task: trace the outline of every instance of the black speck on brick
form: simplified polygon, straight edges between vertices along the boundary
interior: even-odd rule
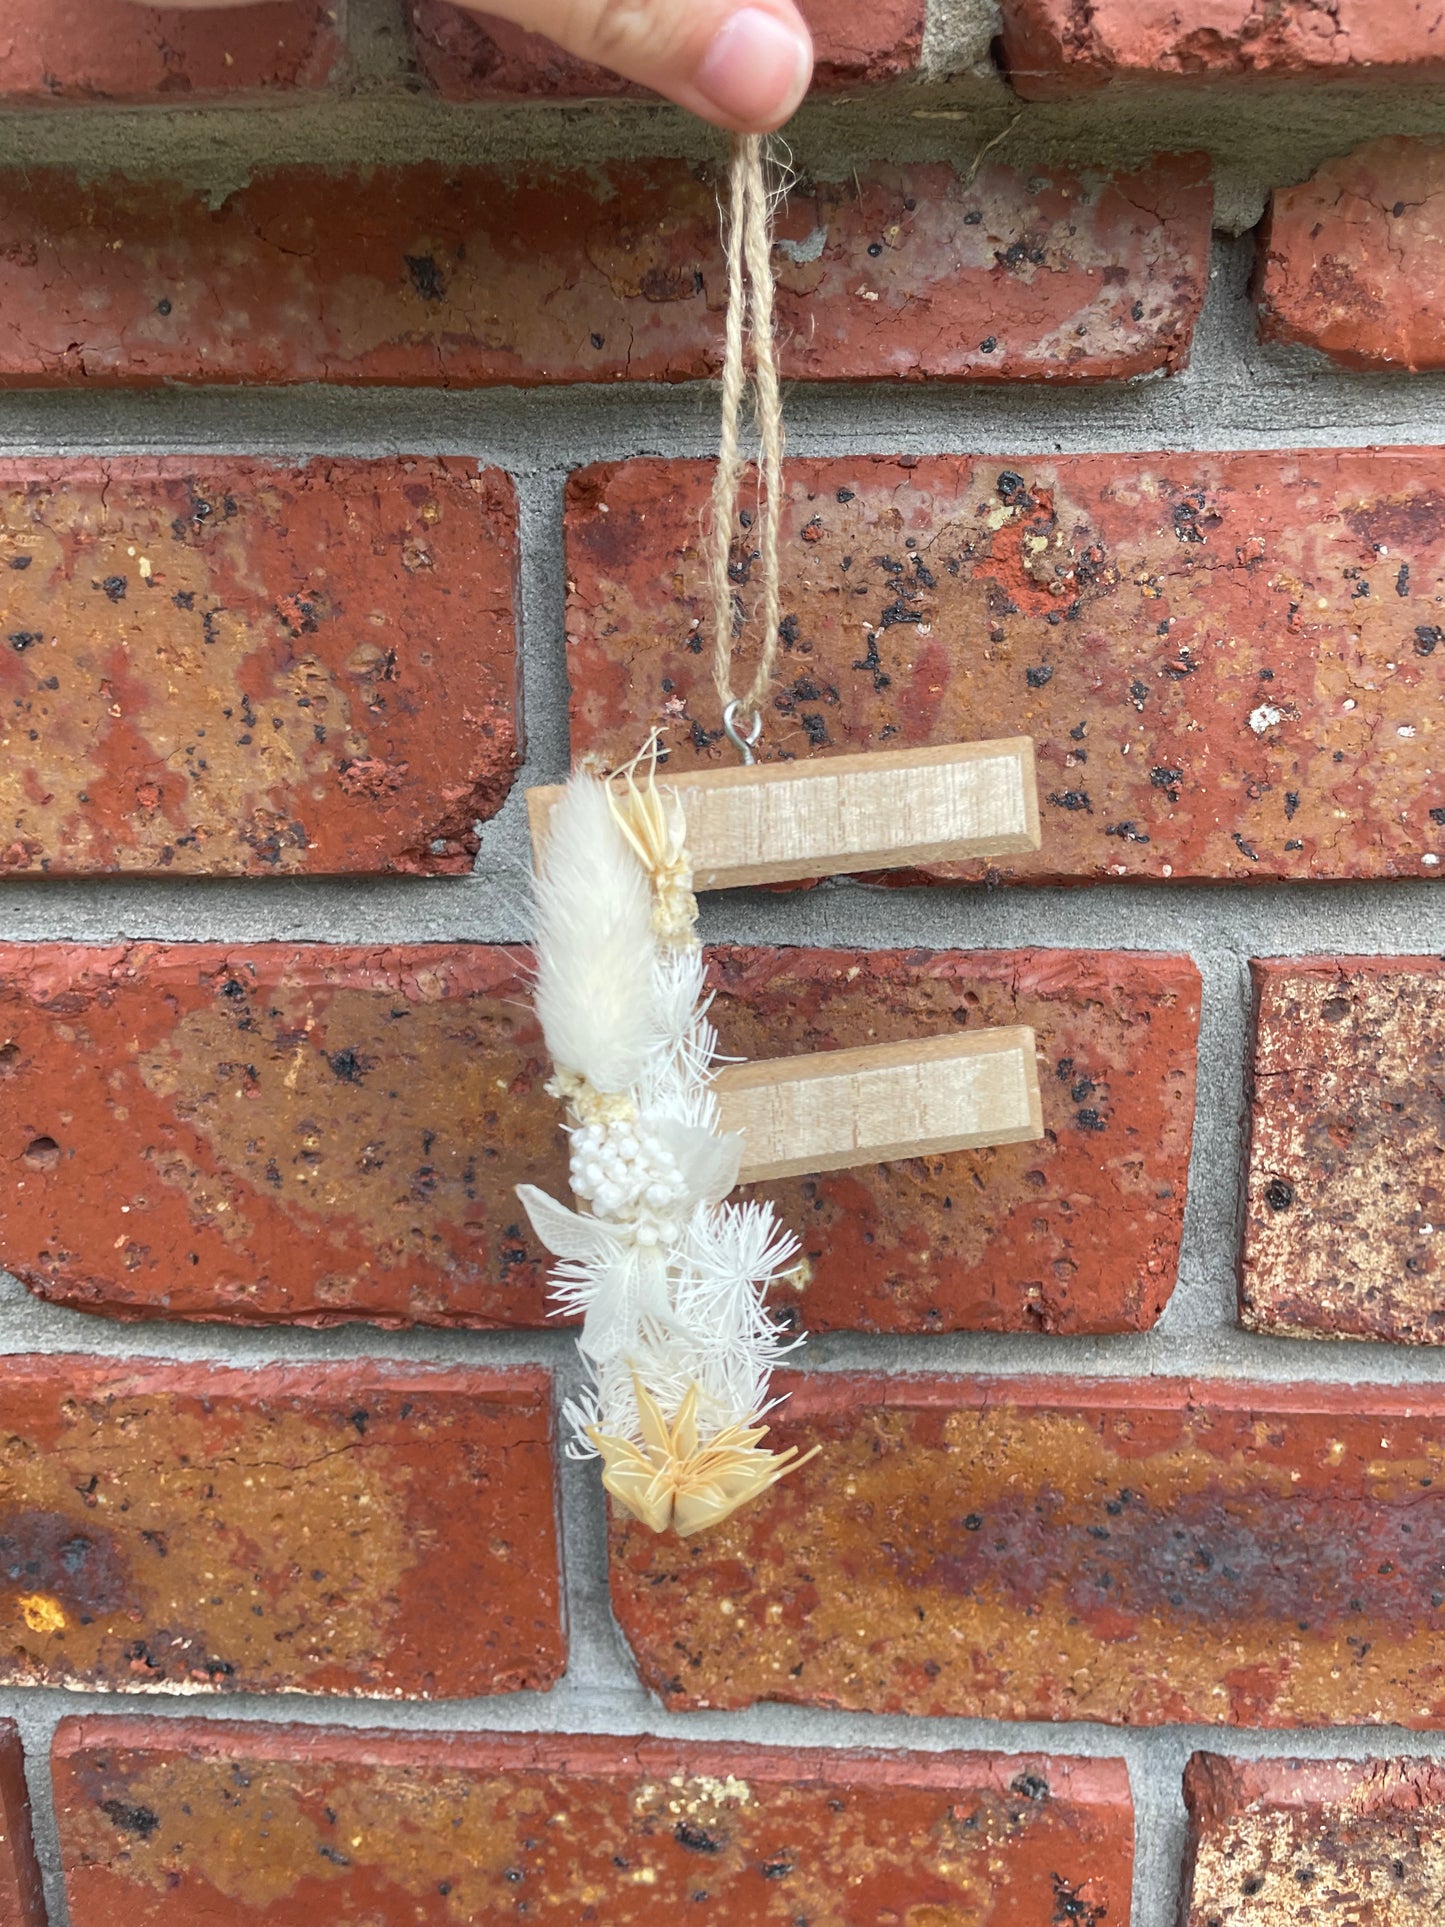
[[[1042,688],[1052,679],[1054,672],[1053,666],[1045,664],[1026,669],[1026,683],[1031,688]]]
[[[678,1823],[674,1831],[674,1837],[680,1845],[693,1852],[703,1854],[716,1854],[720,1852],[722,1843],[705,1829],[685,1820]]]
[[[429,255],[405,255],[404,260],[408,275],[414,289],[423,300],[430,302],[438,302],[444,299],[446,294],[446,283],[434,258]]]
[[[149,1839],[160,1827],[160,1817],[146,1806],[129,1804],[119,1799],[110,1799],[100,1803],[100,1809],[120,1830],[134,1834],[143,1839]]]
[[[1065,791],[1050,793],[1048,800],[1051,804],[1072,812],[1082,811],[1091,813],[1092,807],[1090,797],[1086,791],[1070,789]]]
[[[1050,1789],[1047,1781],[1039,1775],[1032,1773],[1024,1773],[1010,1783],[1010,1791],[1031,1801],[1039,1802],[1049,1799]]]
[[[880,692],[890,686],[891,678],[882,670],[876,635],[869,631],[865,646],[865,658],[854,661],[851,666],[855,669],[871,671],[875,691]]]

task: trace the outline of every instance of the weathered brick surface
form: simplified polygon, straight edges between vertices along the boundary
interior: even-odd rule
[[[356,1317],[400,1323],[541,1325],[548,1262],[519,1213],[513,1187],[527,1180],[566,1195],[560,1120],[520,952],[479,946],[389,948],[0,946],[0,1085],[6,1122],[0,1190],[0,1259],[44,1298],[110,1314],[321,1323]],[[1042,1142],[875,1166],[767,1187],[803,1240],[810,1280],[781,1290],[778,1309],[787,1319],[821,1329],[1110,1331],[1152,1325],[1173,1287],[1187,1184],[1199,999],[1198,972],[1185,958],[1067,952],[939,953],[721,949],[711,959],[723,1049],[744,1056],[777,1056],[971,1027],[1030,1023],[1039,1034],[1047,1136]]]
[[[1437,957],[1258,961],[1252,966],[1258,1009],[1251,1082],[1251,1131],[1240,1299],[1242,1321],[1251,1329],[1292,1336],[1356,1337],[1434,1344],[1445,1342],[1445,964]]]
[[[466,872],[477,846],[473,823],[500,807],[518,759],[514,628],[515,502],[508,479],[460,460],[318,461],[294,468],[247,460],[169,458],[108,460],[10,459],[0,467],[0,874]]]
[[[716,182],[707,169],[657,161],[520,173],[427,164],[350,173],[298,167],[260,174],[216,209],[204,193],[166,182],[82,181],[62,170],[10,176],[0,203],[0,379],[19,386],[149,386],[164,382],[331,382],[461,386],[619,380],[690,380],[718,372],[726,280],[717,240]],[[1111,379],[1174,367],[1184,359],[1207,277],[1211,192],[1199,157],[1167,157],[1135,174],[1076,179],[989,166],[969,185],[946,164],[893,167],[799,188],[783,220],[777,261],[784,372],[792,379]]]
[[[72,1927],[192,1927],[302,1927],[342,1919],[379,1927],[525,1918],[541,1927],[664,1927],[678,1919],[793,1927],[802,1919],[853,1927],[942,1927],[965,1920],[1045,1921],[1064,1917],[1123,1927],[1129,1911],[1132,1816],[1123,1762],[975,1754],[866,1754],[629,1739],[492,1735],[400,1737],[323,1730],[90,1718],[63,1722],[53,1756]]]
[[[47,1927],[40,1873],[33,1846],[22,1742],[13,1721],[0,1721],[0,1927]]]
[[[1423,1927],[1437,1916],[1445,1886],[1445,1767],[1422,1759],[1327,1761],[1273,1759],[1246,1761],[1199,1753],[1188,1763],[1184,1789],[1191,1822],[1181,1927],[1414,1927]]]
[[[1445,18],[1432,0],[1228,0],[1180,5],[1177,0],[1002,0],[1002,55],[1012,85],[1026,99],[1050,99],[1088,93],[1109,85],[1339,79],[1388,82],[1438,82],[1445,74]]]
[[[553,1683],[563,1665],[548,1380],[544,1372],[406,1369],[364,1361],[233,1371],[212,1364],[121,1363],[63,1356],[9,1356],[0,1368],[0,1413],[7,1475],[0,1499],[0,1579],[8,1631],[0,1666],[4,1683],[136,1691],[298,1691],[410,1699],[462,1697]]]
[[[855,458],[792,462],[783,519],[784,649],[763,740],[771,756],[1029,734],[1036,742],[1045,833],[1041,852],[998,862],[994,875],[1032,881],[1141,877],[1210,880],[1439,875],[1445,835],[1441,723],[1445,668],[1445,457],[1432,448],[1384,450],[1018,458]],[[686,764],[724,760],[707,650],[702,527],[711,474],[706,463],[645,460],[578,471],[568,501],[573,750],[630,757],[653,723],[670,724],[671,755]],[[753,568],[750,536],[734,552],[739,577]],[[977,865],[937,869],[937,877],[978,877]]]
[[[1305,182],[1273,192],[1262,245],[1258,295],[1263,338],[1318,349],[1349,369],[1445,369],[1445,320],[1441,320],[1442,244],[1445,240],[1445,141],[1383,139],[1328,161]]]
[[[0,1206],[0,1254],[33,1290],[66,1303],[111,1313],[318,1322],[361,1316],[397,1322],[540,1324],[545,1316],[543,1255],[526,1239],[512,1186],[526,1178],[566,1186],[557,1105],[541,1089],[551,1069],[532,1013],[521,953],[476,945],[371,948],[263,945],[0,948],[0,1079],[10,1134]]]
[[[779,1375],[773,1389],[791,1397],[774,1424],[778,1444],[822,1445],[822,1454],[751,1507],[695,1539],[656,1538],[643,1527],[614,1521],[612,1603],[646,1680],[674,1708],[735,1707],[766,1699],[923,1715],[1284,1726],[1381,1722],[1422,1728],[1445,1724],[1445,1400],[1437,1389],[1191,1383],[1179,1380],[913,1379],[817,1373]]]
[[[540,1089],[550,1073],[518,952],[465,944],[365,950],[308,944],[133,946],[103,950],[63,944],[0,951],[9,1178],[0,1201],[0,1253],[26,1284],[67,1304],[125,1314],[316,1322],[359,1317],[433,1324],[540,1324],[544,1317],[542,1253],[524,1238],[512,1184],[531,1176],[566,1185],[557,1104]]]
[[[414,0],[410,8],[413,47],[422,72],[443,97],[454,100],[567,99],[621,97],[655,98],[649,91],[600,66],[565,53],[552,42],[510,22],[472,12],[442,0]],[[825,93],[883,83],[916,71],[922,47],[925,10],[923,0],[801,0],[801,9],[813,31],[816,61],[812,92]]]
[[[802,1292],[783,1291],[778,1307],[807,1328],[917,1331],[980,1329],[1072,1332],[1138,1329],[1153,1325],[1174,1286],[1187,1190],[1199,1008],[1197,968],[1186,958],[1066,951],[982,952],[854,952],[739,948],[714,952],[715,1017],[725,1051],[750,1059],[917,1038],[954,1029],[1029,1024],[1038,1036],[1046,1136],[1040,1141],[792,1179],[760,1188],[801,1237],[809,1277]]]
[[[143,9],[124,0],[0,0],[0,102],[155,102],[175,106],[211,98],[323,87],[340,74],[345,0],[272,0],[264,5],[195,11]]]

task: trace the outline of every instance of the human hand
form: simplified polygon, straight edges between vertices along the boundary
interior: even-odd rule
[[[768,132],[785,122],[799,105],[811,78],[813,60],[811,35],[793,0],[552,0],[485,0],[473,10],[490,12],[550,38],[570,52],[649,87],[719,126],[738,131]],[[237,4],[239,0],[169,0],[170,4],[203,8]]]

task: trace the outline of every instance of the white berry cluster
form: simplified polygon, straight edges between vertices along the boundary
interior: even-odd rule
[[[679,1235],[679,1213],[685,1208],[687,1186],[675,1157],[654,1133],[631,1121],[587,1124],[572,1133],[570,1171],[573,1192],[600,1220],[633,1225],[639,1245],[672,1244]]]

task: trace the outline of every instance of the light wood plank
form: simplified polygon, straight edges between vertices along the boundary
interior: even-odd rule
[[[728,1066],[715,1079],[724,1129],[744,1133],[741,1183],[1039,1138],[1043,1132],[1034,1032],[1015,1027]]]
[[[682,801],[697,890],[709,890],[1035,851],[1041,839],[1032,741],[1022,738],[890,752],[869,752],[709,771],[682,771],[662,783]],[[560,787],[529,789],[527,799],[534,851],[540,853]]]

